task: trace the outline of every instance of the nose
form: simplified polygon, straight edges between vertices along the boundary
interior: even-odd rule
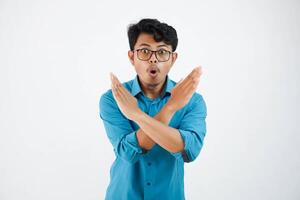
[[[150,63],[157,63],[158,62],[154,52],[153,52],[149,60]]]

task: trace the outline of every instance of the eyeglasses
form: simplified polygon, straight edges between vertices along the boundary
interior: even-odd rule
[[[165,62],[169,60],[170,56],[173,52],[168,51],[164,49],[160,49],[156,51],[153,51],[146,48],[141,48],[143,49],[137,49],[132,51],[137,51],[137,55],[139,59],[143,61],[147,61],[151,58],[153,53],[155,53],[155,55],[156,59],[160,62]]]

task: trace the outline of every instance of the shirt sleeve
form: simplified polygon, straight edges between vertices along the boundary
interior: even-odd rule
[[[172,153],[177,159],[183,159],[184,162],[191,162],[195,160],[199,154],[201,149],[203,145],[204,138],[206,134],[206,124],[205,120],[207,115],[207,110],[205,101],[201,95],[197,94],[195,97],[195,101],[191,104],[179,125],[178,130],[184,142],[184,150],[180,152]]]
[[[135,163],[140,157],[145,151],[139,146],[138,141],[136,135],[136,131],[134,131],[131,125],[129,120],[123,115],[119,109],[117,104],[112,94],[111,89],[109,91],[102,95],[99,103],[100,117],[102,120],[108,137],[112,145],[117,156],[130,163]]]

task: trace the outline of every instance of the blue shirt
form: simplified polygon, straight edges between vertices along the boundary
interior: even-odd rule
[[[100,116],[103,121],[106,132],[114,151],[116,157],[110,169],[110,182],[106,192],[106,200],[171,200],[185,200],[184,189],[184,164],[195,160],[200,152],[206,132],[206,105],[204,99],[200,94],[195,92],[186,106],[176,112],[170,121],[169,126],[177,129],[181,135],[185,145],[183,152],[172,153],[166,150],[156,143],[151,150],[147,151],[140,147],[136,135],[139,126],[133,121],[126,118],[119,109],[113,96],[111,88],[101,96],[99,105],[100,109]],[[153,118],[169,100],[172,88],[177,84],[171,80],[167,74],[163,91],[160,96],[154,99],[148,98],[141,89],[137,74],[135,79],[122,83],[127,90],[137,99],[139,108]]]

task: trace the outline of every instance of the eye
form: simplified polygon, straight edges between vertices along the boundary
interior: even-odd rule
[[[163,55],[167,53],[167,51],[163,49],[159,49],[161,50],[158,50],[158,54]]]
[[[149,54],[150,52],[150,50],[146,49],[141,49],[141,52],[144,54]]]

